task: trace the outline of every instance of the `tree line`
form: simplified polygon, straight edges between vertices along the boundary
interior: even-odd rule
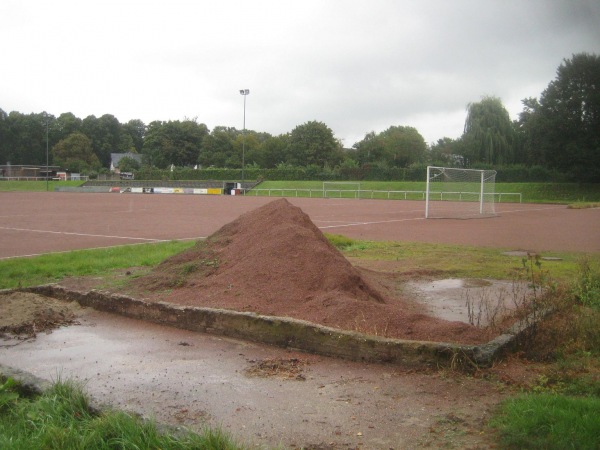
[[[324,169],[394,169],[429,164],[470,168],[524,166],[544,168],[559,172],[571,180],[600,182],[600,56],[582,52],[564,60],[558,68],[556,76],[538,98],[525,98],[518,119],[512,121],[500,98],[488,96],[468,105],[463,135],[457,139],[445,137],[428,146],[417,129],[409,126],[392,126],[381,132],[369,132],[349,149],[345,149],[328,126],[320,121],[309,121],[284,134],[274,136],[269,133],[218,126],[211,130],[196,119],[185,119],[181,121],[154,121],[146,125],[140,119],[122,123],[109,113],[99,117],[91,116],[81,119],[69,112],[56,117],[45,112],[25,114],[14,111],[7,113],[0,109],[0,164],[45,164],[47,148],[50,163],[75,172],[88,173],[107,171],[110,164],[110,153],[141,153],[144,168],[192,167],[209,168],[275,168],[308,167]],[[122,170],[135,170],[141,168],[136,160],[124,158]]]

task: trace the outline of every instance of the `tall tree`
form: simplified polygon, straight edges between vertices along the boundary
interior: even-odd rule
[[[208,134],[208,129],[205,124],[200,124],[193,120],[163,122],[157,121],[151,122],[148,127],[144,141],[143,152],[150,163],[156,167],[163,168],[172,165],[181,167],[195,165],[201,152],[203,140]]]
[[[56,142],[66,138],[71,134],[76,132],[80,132],[82,128],[82,120],[74,115],[73,113],[69,112],[67,113],[63,113],[56,119],[54,127],[55,136]]]
[[[528,124],[544,150],[547,163],[551,167],[573,175],[575,179],[600,182],[600,56],[581,52],[564,61],[557,69],[557,76],[541,94],[539,105],[533,112]]]
[[[462,138],[468,153],[464,155],[466,166],[475,163],[484,163],[496,165],[513,163],[513,147],[515,140],[515,132],[510,117],[501,100],[496,97],[483,97],[481,101],[469,104]]]
[[[432,164],[450,167],[463,167],[463,160],[459,152],[457,141],[449,137],[445,137],[440,139],[434,144],[431,145],[428,156],[428,159]]]
[[[22,114],[13,110],[7,117],[7,126],[8,148],[6,154],[6,162],[10,162],[13,164],[43,164],[46,160],[46,127],[49,127],[54,118],[50,115],[46,113],[27,114]]]
[[[354,144],[353,147],[356,151],[356,156],[358,161],[361,166],[366,166],[381,162],[384,160],[383,151],[384,147],[382,137],[378,135],[373,131],[365,134],[365,137],[360,141]]]
[[[211,132],[203,138],[201,149],[199,153],[197,161],[201,166],[206,167],[214,166],[217,167],[241,167],[241,151],[239,157],[234,154],[234,143],[237,137],[241,132],[232,127],[217,126]]]
[[[7,113],[0,108],[0,164],[6,164],[11,160],[12,134],[9,127],[9,117]]]
[[[131,120],[122,126],[124,133],[130,136],[136,153],[141,153],[142,151],[143,144],[146,131],[146,126],[140,119],[135,119]]]
[[[247,160],[248,164],[256,163],[263,168],[274,168],[279,164],[286,162],[286,150],[288,146],[288,141],[289,135],[284,134],[282,135],[269,137],[261,143],[259,147],[250,151]]]
[[[123,148],[122,143],[122,134],[121,125],[116,117],[110,114],[106,114],[97,119],[93,114],[82,120],[82,131],[91,141],[93,150],[104,167],[108,168],[110,164],[110,153],[122,153],[127,152],[131,149]]]
[[[101,164],[97,156],[93,151],[91,140],[85,135],[79,132],[75,132],[59,142],[52,149],[55,164],[59,165],[63,168],[75,172],[86,172],[90,170],[96,170],[100,168]]]
[[[388,167],[406,167],[412,164],[423,162],[425,157],[427,146],[422,136],[414,127],[406,126],[392,126],[378,134],[374,132],[367,133],[361,142],[354,144],[358,161],[362,165],[370,164]]]
[[[298,126],[290,133],[288,151],[288,163],[295,165],[302,166],[315,165],[323,168],[326,164],[333,167],[339,163],[343,158],[341,152],[341,146],[334,136],[333,132],[328,126],[321,122],[315,121],[311,121]]]

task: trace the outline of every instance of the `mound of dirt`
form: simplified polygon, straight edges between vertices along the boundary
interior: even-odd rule
[[[166,260],[149,274],[132,281],[130,292],[151,301],[162,301],[191,306],[200,306],[254,312],[266,315],[292,317],[338,328],[387,337],[469,343],[478,343],[487,340],[486,332],[466,324],[435,319],[423,314],[415,303],[402,298],[379,281],[374,273],[357,269],[332,245],[304,212],[284,199],[279,199],[241,216],[189,250]]]
[[[76,313],[82,308],[76,303],[69,303],[35,294],[24,292],[12,292],[0,295],[0,336],[8,337],[29,338],[35,337],[38,332],[48,332],[57,327],[74,323],[76,319]]]

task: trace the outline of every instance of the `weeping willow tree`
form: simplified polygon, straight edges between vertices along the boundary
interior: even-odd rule
[[[468,111],[462,139],[464,144],[465,152],[464,156],[469,165],[476,163],[486,163],[492,165],[510,164],[514,161],[513,147],[515,140],[515,132],[508,113],[498,97],[483,97],[480,102],[468,104]]]

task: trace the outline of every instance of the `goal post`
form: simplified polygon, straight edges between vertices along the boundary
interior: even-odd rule
[[[425,218],[468,218],[492,216],[496,215],[495,208],[495,184],[496,170],[488,170],[464,169],[429,166],[427,168],[426,191],[425,195],[426,201]]]
[[[323,182],[323,198],[360,198],[361,186],[361,182]]]

